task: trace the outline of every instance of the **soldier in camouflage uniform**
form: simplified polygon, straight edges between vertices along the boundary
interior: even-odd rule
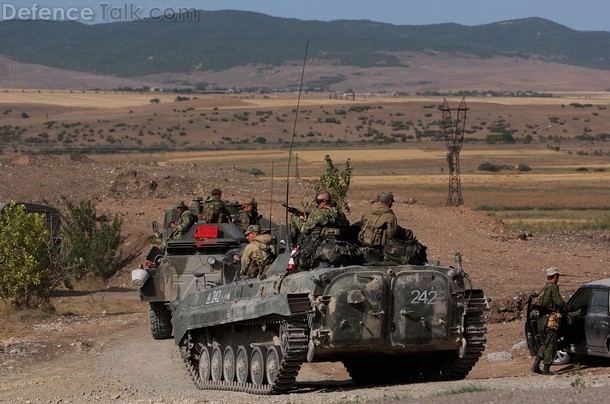
[[[204,222],[209,223],[229,223],[231,215],[226,207],[225,202],[221,200],[222,194],[222,190],[216,188],[211,191],[211,195],[207,197],[204,203],[202,211],[201,218]]]
[[[171,238],[176,239],[180,239],[184,237],[193,224],[197,222],[197,218],[189,209],[183,201],[179,201],[176,206],[176,208],[180,213],[180,219],[178,224],[171,222],[170,225],[174,230]]]
[[[277,255],[276,248],[272,234],[260,234],[261,230],[260,226],[256,225],[249,225],[245,232],[249,243],[244,250],[241,259],[241,274],[249,278],[257,277],[263,274],[269,267]]]
[[[383,261],[383,249],[391,238],[396,234],[398,228],[397,219],[391,208],[394,202],[394,195],[390,192],[385,192],[378,195],[373,203],[371,210],[363,216],[361,220],[362,224],[361,229],[358,235],[358,240],[364,247],[362,250],[365,255],[367,262],[378,262]]]
[[[246,198],[242,203],[243,208],[239,210],[233,221],[234,224],[244,233],[249,225],[260,225],[260,217],[256,211],[255,206],[255,201],[251,198]]]
[[[310,269],[321,261],[325,261],[325,257],[322,257],[318,248],[325,240],[331,239],[335,239],[341,236],[343,231],[349,227],[349,222],[345,216],[335,205],[332,201],[330,193],[326,191],[322,191],[317,196],[315,201],[316,205],[307,215],[295,215],[293,222],[296,227],[298,235],[298,243],[300,250],[298,258],[299,266],[305,269]]]
[[[362,229],[358,236],[359,241],[366,247],[376,248],[380,249],[384,247],[388,240],[394,236],[398,227],[397,223],[397,219],[391,208],[395,199],[391,192],[385,192],[380,194],[371,211],[362,217]]]
[[[547,276],[547,284],[540,292],[537,303],[541,308],[539,309],[540,315],[538,322],[538,327],[541,343],[531,370],[535,373],[551,375],[550,367],[557,351],[557,330],[548,327],[549,315],[563,309],[569,309],[567,305],[562,298],[557,283],[561,274],[557,268],[551,267],[546,270]],[[542,361],[545,368],[541,371],[539,366]]]

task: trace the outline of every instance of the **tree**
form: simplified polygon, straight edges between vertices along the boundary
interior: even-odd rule
[[[347,194],[351,181],[353,169],[350,158],[347,159],[343,171],[339,172],[339,169],[334,165],[330,155],[325,155],[325,159],[327,166],[326,173],[321,176],[317,187],[317,191],[326,190],[330,192],[334,200],[342,208],[347,212],[351,212],[346,199]]]
[[[0,218],[0,298],[4,299],[19,307],[32,308],[49,299],[51,293],[57,285],[57,280],[53,280],[53,275],[49,257],[50,238],[46,225],[46,219],[43,214],[33,213],[27,213],[24,205],[17,204],[12,200],[4,209]]]

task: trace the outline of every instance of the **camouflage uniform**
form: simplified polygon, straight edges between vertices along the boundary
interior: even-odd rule
[[[182,239],[192,226],[193,224],[197,222],[197,218],[190,210],[186,209],[181,213],[180,220],[176,229],[173,235],[173,239]]]
[[[253,211],[240,210],[237,214],[233,221],[233,223],[241,230],[239,231],[245,232],[246,228],[250,225],[260,225],[260,220],[258,215],[253,214]]]
[[[397,224],[397,219],[391,208],[386,205],[379,203],[378,202],[371,211],[362,217],[362,229],[358,236],[359,240],[365,247],[382,248],[386,245],[387,241],[393,237],[398,227]]]
[[[226,207],[225,202],[220,199],[216,198],[210,195],[205,201],[202,211],[202,219],[207,223],[228,223],[231,215]]]
[[[551,365],[557,351],[557,331],[548,328],[547,325],[549,318],[550,311],[556,311],[566,305],[560,294],[558,285],[553,283],[548,283],[540,292],[537,304],[544,307],[542,312],[545,314],[538,319],[538,328],[541,339],[541,345],[537,353],[537,357],[542,357],[544,366]]]
[[[330,231],[324,231],[324,229],[340,229],[349,226],[349,223],[345,216],[337,207],[331,206],[326,206],[320,209],[314,208],[307,216],[306,221],[300,220],[297,225],[299,234],[307,236],[311,236],[317,239],[318,237],[323,236],[330,235],[329,233],[333,233],[332,235],[338,235],[338,232]]]
[[[294,221],[298,235],[298,243],[300,250],[297,256],[297,265],[303,269],[309,269],[313,268],[321,262],[329,259],[328,253],[334,249],[334,245],[339,242],[335,239],[341,236],[342,232],[349,226],[349,222],[343,213],[333,206],[325,206],[321,208],[313,208],[304,221],[301,219]],[[338,264],[342,264],[338,262],[330,262],[331,265]],[[323,248],[319,248],[323,243]]]
[[[241,260],[241,268],[242,274],[250,278],[253,278],[263,274],[271,264],[276,255],[275,247],[273,243],[273,236],[270,234],[259,234],[244,249]]]

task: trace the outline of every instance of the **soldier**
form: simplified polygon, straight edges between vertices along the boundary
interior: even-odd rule
[[[193,224],[197,222],[197,218],[189,209],[183,201],[177,201],[176,208],[180,214],[180,219],[178,224],[171,222],[170,225],[174,230],[171,238],[180,239],[184,237]]]
[[[233,222],[244,234],[248,226],[253,224],[260,225],[260,217],[255,209],[255,201],[251,198],[246,198],[242,203],[243,208],[239,211],[235,217]]]
[[[540,307],[540,317],[538,321],[538,328],[540,335],[541,345],[536,355],[535,361],[531,368],[532,372],[540,374],[551,375],[550,367],[557,351],[557,337],[558,321],[555,317],[557,324],[553,324],[555,321],[549,321],[550,317],[556,315],[560,310],[569,308],[562,298],[557,283],[561,274],[557,268],[551,267],[546,270],[547,278],[547,283],[540,292],[537,303]],[[544,365],[543,371],[539,368],[541,361]]]
[[[398,227],[397,223],[397,219],[394,213],[391,209],[395,198],[391,192],[385,192],[380,194],[371,211],[362,217],[362,228],[358,236],[358,240],[366,247],[381,249],[386,245],[387,241],[393,237]]]
[[[316,205],[308,214],[304,214],[300,213],[293,216],[293,223],[298,236],[298,243],[300,250],[298,257],[298,265],[304,269],[310,269],[323,261],[325,261],[332,265],[336,264],[328,255],[328,254],[337,240],[349,226],[349,222],[343,213],[335,206],[328,191],[321,191],[317,196],[315,201]],[[323,242],[325,247],[319,249]]]
[[[211,195],[206,198],[202,211],[202,219],[207,223],[228,223],[231,217],[230,213],[226,207],[224,201],[221,200],[222,194],[222,190],[216,188],[211,191]]]
[[[277,255],[272,234],[260,234],[261,230],[260,226],[256,225],[249,225],[245,232],[249,243],[244,250],[241,259],[241,274],[249,278],[257,277],[263,274],[269,267]]]

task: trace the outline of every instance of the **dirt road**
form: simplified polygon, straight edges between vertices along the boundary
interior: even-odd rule
[[[404,402],[445,402],[450,395],[452,403],[485,402],[526,402],[543,389],[546,396],[558,402],[605,400],[610,392],[610,378],[605,367],[595,366],[576,371],[570,366],[560,370],[560,374],[549,377],[528,374],[529,356],[526,349],[518,344],[509,357],[496,362],[489,359],[503,356],[488,350],[470,375],[463,381],[380,386],[360,388],[352,384],[342,365],[329,363],[305,364],[299,374],[294,392],[287,395],[260,398],[245,393],[200,391],[190,381],[173,340],[155,341],[150,336],[146,321],[146,313],[107,315],[75,318],[72,322],[59,319],[44,320],[36,323],[30,336],[17,338],[3,345],[3,371],[0,375],[0,402],[39,403],[78,403],[82,402],[113,403],[240,403],[258,400],[274,403],[318,403],[399,401]],[[491,325],[490,337],[503,332],[511,333],[510,328]],[[503,367],[517,376],[493,377],[495,368],[498,373]]]

